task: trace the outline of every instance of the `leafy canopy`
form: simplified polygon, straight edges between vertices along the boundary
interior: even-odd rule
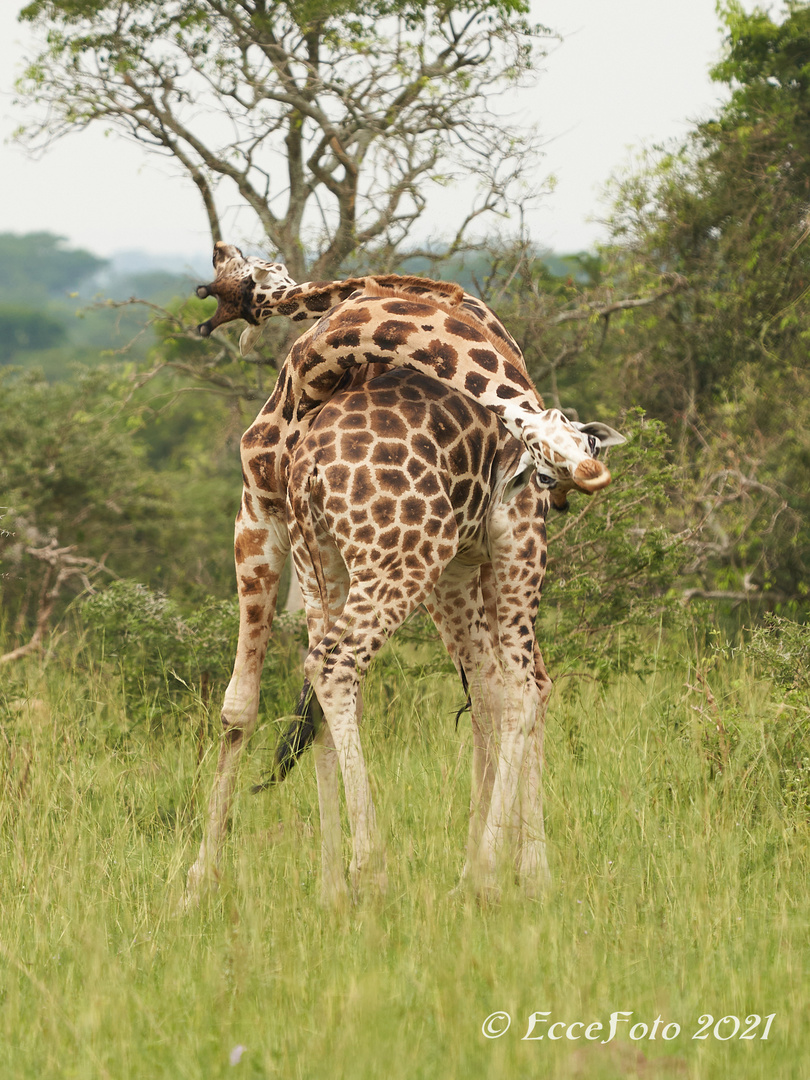
[[[106,266],[106,261],[85,250],[67,247],[65,238],[46,232],[24,234],[0,233],[0,293],[6,302],[10,297],[30,300],[44,295],[59,296],[78,289],[82,282]]]
[[[692,475],[696,498],[707,523],[702,555],[694,564],[705,593],[732,592],[740,599],[765,595],[770,602],[805,602],[810,564],[810,422],[807,354],[810,334],[810,3],[791,2],[781,22],[760,10],[747,14],[736,1],[720,8],[728,34],[724,56],[712,71],[715,79],[728,85],[732,95],[712,119],[697,126],[683,145],[648,154],[619,180],[614,189],[613,253],[627,278],[654,280],[664,271],[680,274],[688,284],[666,313],[655,311],[628,327],[622,391],[668,423]]]

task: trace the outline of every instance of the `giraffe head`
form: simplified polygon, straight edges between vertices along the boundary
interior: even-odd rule
[[[539,484],[550,491],[552,505],[558,510],[565,511],[568,507],[567,496],[570,491],[576,489],[591,494],[610,484],[611,475],[605,464],[598,460],[599,453],[607,447],[624,443],[626,439],[613,428],[599,422],[581,423],[567,419],[559,409],[549,409],[540,413],[531,431],[524,428],[524,440],[528,448],[521,457],[516,470],[504,489],[503,498],[506,502],[530,482],[534,475]]]
[[[198,286],[196,293],[201,298],[213,296],[217,298],[217,307],[213,316],[197,328],[202,337],[207,337],[219,326],[237,319],[244,319],[253,327],[258,326],[259,320],[257,313],[269,293],[296,286],[282,263],[274,263],[252,256],[246,258],[237,247],[219,241],[215,244],[213,259],[215,278],[210,284]]]

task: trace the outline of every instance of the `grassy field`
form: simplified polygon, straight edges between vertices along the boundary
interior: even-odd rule
[[[0,945],[0,1078],[361,1078],[580,1077],[797,1078],[810,1076],[808,941],[810,845],[805,758],[782,733],[801,719],[780,708],[778,695],[737,656],[706,672],[686,648],[671,644],[647,677],[561,678],[552,699],[547,730],[546,806],[553,885],[542,903],[508,891],[499,906],[486,908],[449,895],[461,867],[469,793],[470,725],[452,721],[462,692],[438,659],[415,669],[405,647],[390,650],[366,683],[365,745],[387,847],[390,893],[383,899],[367,897],[346,914],[325,913],[316,903],[319,847],[316,787],[309,757],[281,788],[254,797],[247,789],[267,765],[275,733],[271,717],[289,711],[295,675],[271,672],[264,723],[246,762],[219,894],[203,909],[180,917],[174,913],[196,845],[216,749],[213,721],[199,769],[201,705],[190,700],[168,713],[162,732],[133,717],[116,679],[64,660],[18,666],[0,675],[2,742]],[[511,1014],[511,1028],[499,1038],[484,1038],[481,1025],[495,1011]],[[547,1013],[534,1029],[543,1039],[523,1040],[533,1012]],[[633,1012],[608,1043],[610,1015]],[[705,1039],[694,1039],[704,1015],[713,1017]],[[631,1039],[629,1028],[646,1023],[649,1036]]]

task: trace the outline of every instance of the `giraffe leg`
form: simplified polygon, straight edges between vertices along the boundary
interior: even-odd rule
[[[540,705],[536,723],[529,744],[524,764],[520,795],[520,843],[517,866],[520,882],[529,895],[538,895],[551,882],[546,851],[542,796],[543,744],[545,715],[552,684],[545,668],[539,648],[535,642],[534,650],[535,662],[535,678],[540,697]]]
[[[391,580],[375,575],[353,579],[343,612],[316,648],[312,650],[305,664],[306,675],[315,689],[333,740],[342,775],[353,845],[350,873],[353,888],[357,890],[362,880],[373,880],[379,890],[385,888],[384,856],[378,843],[376,817],[358,727],[361,706],[360,679],[373,658],[391,634],[430,593],[434,581],[410,582],[411,589],[399,589]]]
[[[475,881],[477,874],[477,862],[481,841],[491,799],[495,773],[495,763],[497,759],[497,730],[491,723],[488,716],[486,724],[481,724],[479,718],[480,714],[476,711],[471,714],[473,745],[472,786],[470,803],[468,835],[465,860],[460,879],[462,883],[470,880]]]
[[[517,850],[521,832],[519,818],[520,805],[518,801],[519,786],[529,745],[534,736],[539,706],[539,696],[533,679],[522,679],[517,672],[505,668],[504,676],[505,685],[504,704],[501,716],[499,751],[491,797],[480,849],[478,886],[484,895],[496,894],[498,865],[506,863],[508,856]]]
[[[497,581],[494,568],[490,564],[482,567],[481,583],[483,599],[490,631],[493,636],[492,646],[498,657],[499,668],[501,672],[501,692],[496,720],[498,751],[500,751],[500,737],[506,699],[506,682],[509,676],[504,674],[502,653],[499,632],[498,597]],[[513,836],[520,836],[520,806],[515,802],[510,818],[510,828]],[[484,869],[480,874],[481,879],[486,879],[487,873]],[[493,763],[493,771],[497,766]],[[478,870],[481,871],[481,863]]]
[[[534,629],[546,559],[544,506],[532,486],[507,505],[499,507],[497,514],[508,519],[503,524],[495,520],[490,530],[492,563],[492,574],[485,589],[485,600],[493,629],[497,631],[498,649],[504,681],[504,695],[500,723],[499,753],[490,803],[481,843],[479,887],[484,894],[497,893],[498,866],[517,860],[523,834],[528,835],[521,816],[530,804],[534,811],[531,827],[535,836],[534,855],[539,861],[540,851],[542,811],[540,796],[540,769],[542,761],[543,683],[538,683]],[[525,776],[536,791],[521,803],[520,785]],[[531,857],[527,852],[527,872]]]
[[[352,620],[351,606],[347,603],[347,608],[318,646],[310,654],[305,664],[305,672],[314,688],[324,713],[334,754],[342,773],[353,846],[350,874],[353,887],[357,888],[361,877],[368,876],[376,843],[376,818],[357,723],[360,676],[385,638],[364,640],[366,636],[353,627],[354,633],[348,633]],[[337,788],[334,769],[328,775],[327,770],[332,766],[331,755],[322,757],[324,789],[319,771],[319,794],[322,819],[323,861],[327,874],[322,886],[325,899],[336,892],[335,877],[335,822],[337,818],[335,803]]]
[[[455,664],[466,680],[471,705],[472,751],[472,783],[466,856],[460,884],[476,876],[475,866],[490,802],[497,758],[497,742],[503,692],[503,679],[489,627],[480,584],[480,568],[454,561],[447,568],[426,605]]]
[[[258,713],[261,673],[276,605],[281,571],[290,547],[284,517],[270,516],[258,521],[249,494],[245,493],[235,529],[235,555],[239,593],[240,623],[236,657],[232,676],[225,693],[222,712],[223,733],[203,837],[197,859],[188,872],[185,902],[187,906],[198,901],[202,893],[217,884],[220,853],[230,811],[242,751],[255,727]]]
[[[339,760],[331,730],[324,716],[316,693],[311,706],[320,719],[313,746],[318,793],[321,830],[321,899],[324,906],[341,907],[349,897],[343,867],[338,773]],[[324,639],[332,613],[336,614],[344,608],[348,590],[348,574],[335,546],[328,538],[321,536],[318,551],[325,590],[325,603],[322,603],[319,583],[309,559],[301,558],[307,549],[300,543],[293,548],[296,572],[307,614],[310,651]],[[295,521],[291,519],[290,530],[292,538],[300,541],[302,537]]]
[[[375,878],[381,888],[385,883],[384,860],[376,839],[376,817],[359,732],[360,680],[375,654],[406,617],[430,595],[442,572],[457,552],[458,537],[453,508],[446,495],[438,494],[430,502],[431,528],[423,537],[416,529],[411,530],[420,546],[416,556],[413,545],[397,549],[400,527],[396,524],[399,514],[420,510],[423,518],[428,510],[424,502],[398,510],[396,499],[381,498],[371,502],[373,487],[370,469],[366,465],[357,471],[365,486],[352,487],[356,518],[348,512],[346,471],[335,473],[316,456],[307,457],[302,450],[291,471],[288,489],[288,517],[294,554],[308,611],[321,608],[325,627],[333,617],[330,589],[338,556],[349,574],[348,594],[341,612],[305,660],[305,674],[319,701],[332,738],[342,774],[353,846],[350,874],[355,889],[363,878]],[[395,479],[403,490],[410,491],[410,480],[397,474]],[[334,786],[325,789],[324,801],[333,801]],[[324,856],[331,867],[335,844]],[[370,503],[368,509],[357,509],[364,499]],[[350,438],[347,450],[357,452]]]
[[[339,763],[336,747],[328,724],[322,723],[317,733],[313,748],[318,789],[320,819],[321,823],[321,899],[325,906],[342,906],[348,896],[343,867],[341,822],[340,818],[338,773]]]

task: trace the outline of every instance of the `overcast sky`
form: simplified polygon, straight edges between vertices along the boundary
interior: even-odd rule
[[[608,176],[629,159],[632,149],[684,135],[691,122],[712,113],[722,90],[710,82],[707,69],[719,54],[723,40],[712,0],[533,0],[534,16],[563,35],[563,42],[552,47],[534,89],[523,91],[518,103],[522,115],[537,124],[546,141],[545,173],[556,175],[557,187],[530,220],[536,243],[561,252],[588,248],[604,234],[596,220],[601,211],[600,195]],[[12,104],[12,85],[28,48],[26,30],[14,18],[23,0],[0,0],[0,232],[53,231],[103,256],[124,249],[195,256],[211,246],[206,220],[195,188],[166,163],[117,137],[90,130],[60,141],[38,160],[29,159],[9,139],[25,114]],[[438,203],[432,208],[434,222],[440,222],[447,209]]]

